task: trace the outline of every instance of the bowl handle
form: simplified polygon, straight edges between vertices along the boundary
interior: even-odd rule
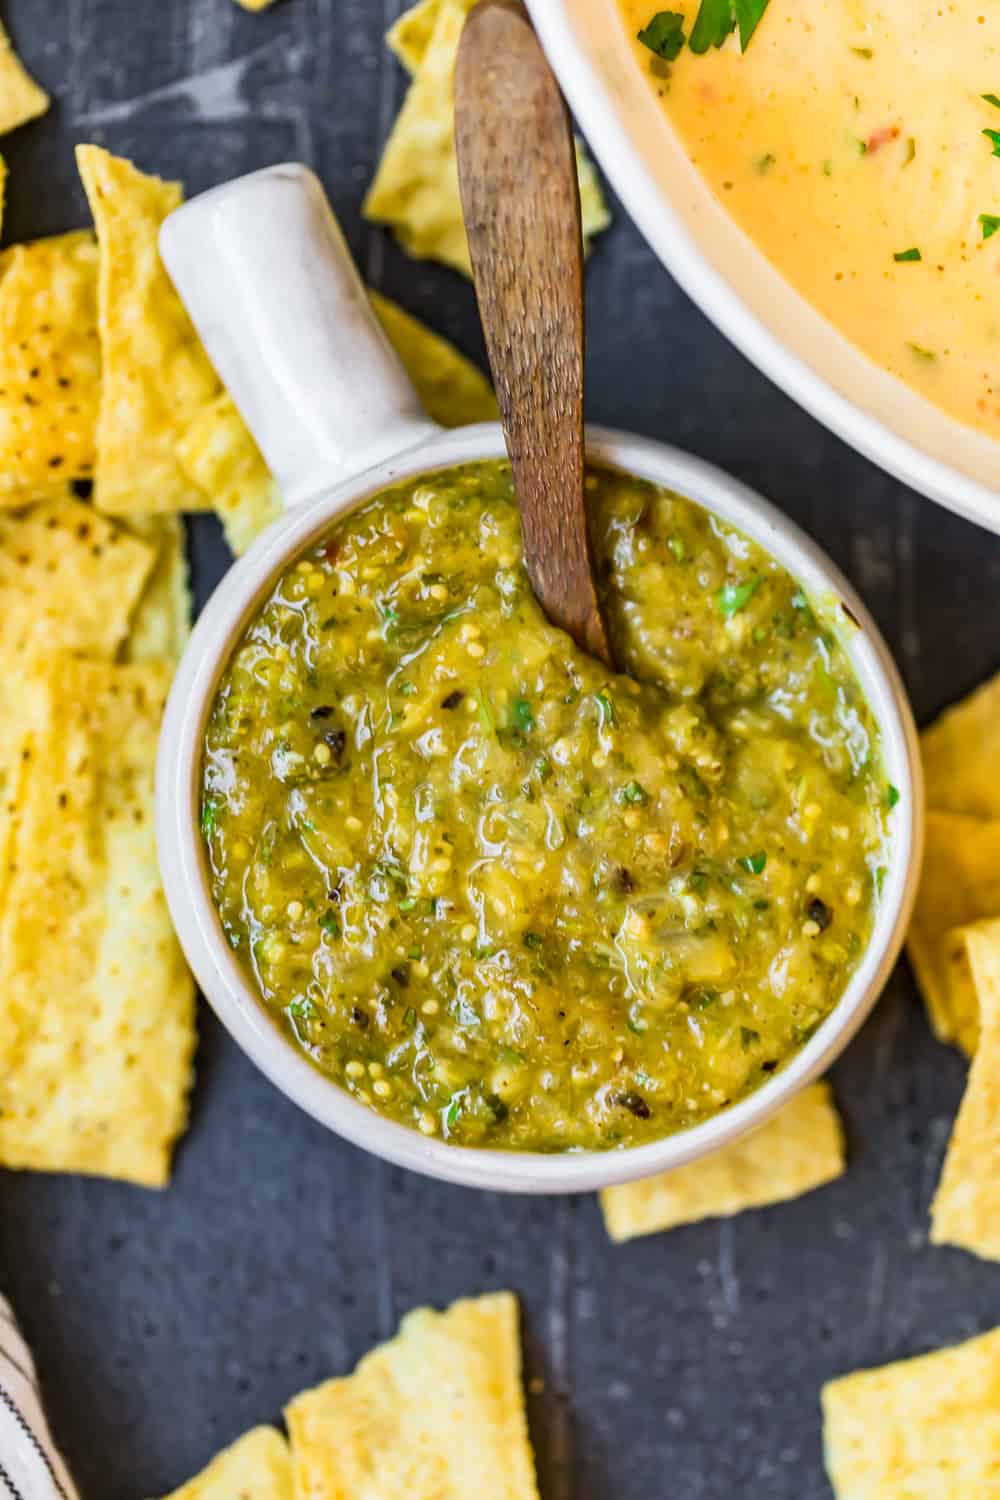
[[[160,232],[161,256],[211,359],[256,440],[290,507],[433,435],[439,429],[425,414],[405,371],[380,326],[318,178],[302,164],[282,164],[239,178],[192,199],[165,219]]]

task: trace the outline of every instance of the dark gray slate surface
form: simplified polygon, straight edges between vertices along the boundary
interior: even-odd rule
[[[170,1190],[161,1195],[98,1181],[0,1173],[0,1276],[35,1346],[56,1434],[88,1500],[135,1500],[171,1489],[249,1425],[278,1418],[283,1401],[309,1382],[346,1370],[413,1305],[509,1286],[523,1298],[529,1374],[546,1380],[529,1404],[544,1500],[723,1500],[752,1492],[782,1500],[829,1497],[821,1465],[818,1385],[836,1372],[929,1349],[1000,1323],[1000,1270],[927,1245],[927,1208],[965,1073],[958,1057],[930,1040],[907,970],[899,969],[877,1013],[833,1074],[850,1135],[851,1172],[832,1188],[785,1206],[612,1249],[593,1200],[529,1201],[472,1194],[391,1169],[324,1133],[267,1085],[203,1011],[193,1118]],[[256,18],[222,0],[9,0],[5,14],[24,56],[58,101],[52,114],[2,143],[11,171],[5,241],[66,229],[87,220],[70,147],[92,138],[196,189],[283,158],[300,157],[319,170],[366,276],[476,356],[481,348],[471,288],[443,268],[414,265],[360,218],[359,205],[404,84],[379,40],[402,0],[284,0]],[[897,652],[921,720],[995,667],[1000,656],[1000,542],[909,493],[829,436],[742,360],[677,290],[620,210],[588,267],[590,417],[676,442],[728,468],[791,512],[853,576]],[[199,520],[193,531],[194,576],[202,600],[227,565],[215,524]]]

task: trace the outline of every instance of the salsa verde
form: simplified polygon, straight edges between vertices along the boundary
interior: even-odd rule
[[[204,743],[202,830],[224,931],[271,1013],[321,1070],[370,1108],[447,1142],[546,1151],[607,1148],[645,1142],[711,1116],[782,1067],[834,1007],[870,936],[884,856],[885,820],[895,795],[883,780],[876,727],[841,644],[793,578],[750,540],[683,498],[624,474],[595,469],[586,479],[602,586],[619,674],[584,655],[542,615],[526,576],[509,465],[484,461],[409,480],[352,512],[285,572],[245,633],[221,682]]]

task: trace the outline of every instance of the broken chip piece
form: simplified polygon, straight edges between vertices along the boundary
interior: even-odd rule
[[[14,246],[0,253],[0,506],[22,504],[65,489],[69,480],[90,477],[94,471],[96,430],[101,390],[101,358],[97,326],[98,247],[90,231],[79,231]]]
[[[49,106],[49,97],[30,75],[16,54],[4,29],[0,25],[0,134],[4,134],[45,113]]]
[[[907,938],[907,949],[934,1031],[940,1040],[958,1044],[970,1057],[975,1050],[978,1027],[978,1015],[969,1013],[971,987],[961,982],[961,956],[950,939],[951,929],[1000,914],[1000,819],[985,821],[970,816],[932,811],[927,814],[924,861],[911,924]]]
[[[346,1500],[375,1492],[371,1477],[377,1472],[379,1500],[405,1500],[432,1495],[439,1500],[539,1500],[524,1409],[517,1304],[513,1294],[500,1292],[457,1302],[441,1313],[422,1307],[405,1316],[396,1338],[367,1354],[351,1376],[332,1380],[295,1398],[285,1411],[292,1444],[295,1494],[314,1500]]]
[[[184,1127],[194,1041],[194,988],[171,926],[160,881],[153,826],[153,779],[159,725],[172,667],[167,663],[127,667],[55,652],[35,658],[31,671],[22,674],[12,815],[6,833],[5,883],[0,888],[0,928],[4,958],[0,1063],[5,1095],[0,1120],[0,1164],[10,1167],[94,1173],[159,1187],[167,1181],[172,1144]]]
[[[844,1170],[844,1137],[828,1083],[816,1083],[802,1090],[759,1130],[698,1161],[655,1176],[604,1189],[599,1195],[608,1233],[617,1242],[713,1217],[726,1216],[797,1197],[837,1178]]]
[[[945,711],[920,736],[928,806],[937,811],[973,815],[985,819],[1000,819],[1000,673]]]
[[[941,1180],[932,1207],[931,1242],[954,1244],[987,1259],[1000,1260],[1000,918],[962,929],[979,1020],[979,1037],[966,1088],[946,1154]]]
[[[141,173],[132,164],[92,145],[77,146],[77,162],[97,228],[99,247],[98,316],[103,374],[97,441],[95,503],[109,514],[148,514],[205,508],[206,495],[188,478],[177,457],[177,444],[197,412],[217,395],[221,385],[158,255],[159,224],[183,199],[180,185]]]
[[[822,1393],[826,1466],[837,1500],[975,1500],[995,1495],[1000,1474],[1000,1332],[999,1328],[961,1344],[889,1365],[848,1375],[827,1384]]]
[[[171,1494],[166,1500],[293,1500],[291,1461],[287,1441],[274,1427],[260,1426],[249,1431],[221,1452],[197,1475]]]
[[[420,7],[408,24],[405,15],[390,34],[390,44],[406,61],[415,60],[416,72],[364,203],[364,213],[369,219],[389,225],[405,251],[417,259],[437,259],[468,275],[472,275],[460,199],[454,125],[453,82],[459,41],[469,6],[466,0],[438,0],[432,7]],[[611,223],[595,172],[578,143],[582,222],[585,242]]]

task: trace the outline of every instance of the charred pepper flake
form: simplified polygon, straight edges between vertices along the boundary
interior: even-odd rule
[[[458,707],[463,701],[465,696],[463,691],[456,689],[449,693],[441,702],[441,707],[446,710],[452,710]]]
[[[808,919],[815,922],[820,931],[826,930],[831,924],[833,917],[831,909],[820,898],[814,897],[808,904],[806,910]]]
[[[323,736],[323,741],[330,749],[333,762],[338,764],[342,758],[346,745],[346,732],[340,729],[327,731]]]
[[[350,1017],[352,1024],[363,1030],[369,1029],[370,1019],[368,1012],[362,1007],[354,1005],[351,1010]]]
[[[400,987],[405,988],[409,986],[409,968],[405,965],[401,965],[394,967],[391,971],[391,977]]]
[[[334,710],[332,706],[328,705],[320,705],[311,711],[310,718],[316,721],[329,719],[333,714]]]
[[[639,1119],[646,1120],[651,1119],[651,1110],[646,1101],[635,1091],[628,1090],[614,1093],[610,1097],[610,1103],[615,1107],[625,1109]]]

